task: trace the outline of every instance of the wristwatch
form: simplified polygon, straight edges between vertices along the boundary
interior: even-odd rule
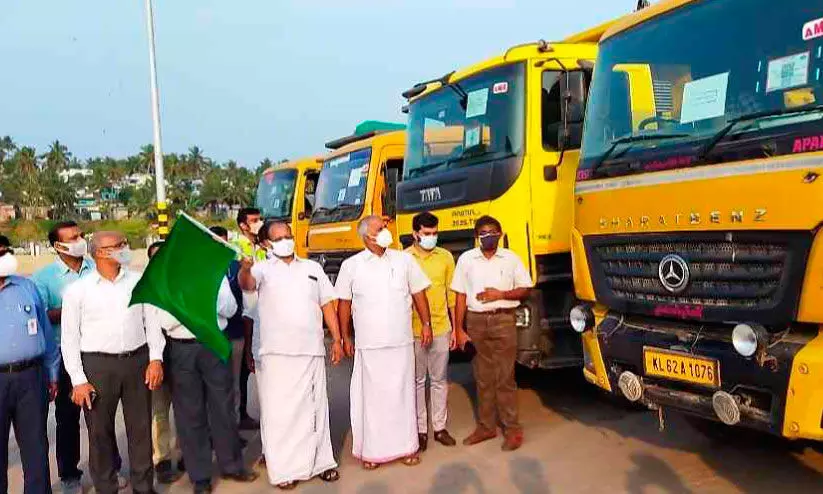
[[[431,327],[431,322],[429,321],[425,322],[423,322],[422,325],[425,326]]]

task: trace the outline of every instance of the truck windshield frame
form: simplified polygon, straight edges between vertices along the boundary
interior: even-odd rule
[[[365,197],[373,147],[369,147],[353,151],[324,161],[316,189],[316,200],[315,209],[312,215],[311,224],[320,224],[344,221],[350,221],[359,218],[364,207]]]
[[[823,96],[823,26],[819,2],[752,0],[744,6],[733,0],[716,0],[685,5],[601,42],[588,108],[578,180],[584,180],[681,168],[823,149],[823,110],[817,111]],[[804,137],[820,141],[816,146],[802,144]]]
[[[404,179],[414,179],[462,166],[466,166],[520,154],[523,148],[525,121],[525,63],[517,62],[491,68],[436,90],[413,101],[409,106],[409,119]]]
[[[256,197],[256,204],[264,218],[271,219],[290,220],[292,212],[296,190],[296,186],[298,171],[294,169],[283,169],[265,172],[259,181]]]

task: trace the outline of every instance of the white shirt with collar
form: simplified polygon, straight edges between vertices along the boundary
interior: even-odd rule
[[[499,300],[487,303],[480,302],[476,296],[487,288],[494,288],[504,291],[534,286],[529,273],[518,256],[508,249],[499,248],[489,260],[478,247],[464,253],[459,257],[453,277],[451,288],[455,292],[465,294],[469,312],[485,312],[500,309],[510,309],[519,307],[520,302],[515,300]]]
[[[412,295],[423,291],[431,285],[430,281],[413,257],[408,253],[388,248],[382,256],[377,256],[367,249],[345,260],[342,264],[335,286],[339,299],[352,300],[352,312],[355,334],[355,346],[360,349],[371,349],[401,346],[413,343],[412,320]]]
[[[289,263],[277,258],[255,263],[250,272],[257,282],[258,296],[257,304],[259,327],[254,329],[259,335],[259,347],[255,355],[279,354],[284,355],[322,356],[325,352],[322,307],[336,299],[334,288],[320,265],[316,262],[295,256],[294,260]]]
[[[162,360],[165,341],[156,318],[147,316],[149,308],[141,304],[129,307],[132,292],[139,279],[139,275],[122,267],[116,278],[110,281],[100,276],[99,272],[95,271],[68,286],[64,294],[61,321],[61,345],[64,364],[74,386],[88,382],[82,367],[81,353],[90,352],[117,354],[133,351],[148,343],[150,360]]]
[[[238,309],[237,303],[232,292],[227,278],[224,277],[218,292],[216,311],[216,315],[219,329],[224,330],[228,323],[228,319],[235,315]],[[154,316],[159,318],[159,324],[162,329],[170,338],[187,340],[196,339],[195,335],[187,328],[180,323],[175,317],[164,310],[152,306]]]

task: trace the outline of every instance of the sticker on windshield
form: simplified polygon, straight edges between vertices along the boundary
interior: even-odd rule
[[[346,193],[347,188],[344,188],[339,190],[337,198],[338,203],[342,202],[344,200]]]
[[[464,149],[469,149],[479,145],[480,144],[481,130],[481,126],[475,126],[466,129],[464,139]]]
[[[508,82],[504,81],[503,82],[499,82],[494,84],[492,90],[493,94],[504,94],[508,92]]]
[[[424,120],[424,129],[435,128],[445,128],[446,126],[445,122],[440,120],[428,118],[429,117],[425,117]]]
[[[805,85],[808,81],[810,56],[809,52],[806,52],[798,54],[771,60],[768,65],[768,71],[766,91],[767,93],[772,91],[783,90]]]
[[[470,118],[486,114],[488,99],[488,88],[485,88],[468,92],[465,118]]]
[[[350,158],[348,154],[345,155],[332,159],[327,162],[329,167],[336,167],[343,163],[344,163],[348,162]]]
[[[360,183],[363,176],[363,167],[359,167],[351,170],[349,176],[348,183],[348,187],[359,187]]]
[[[684,86],[680,123],[684,124],[723,116],[725,111],[729,72],[687,82]]]
[[[821,37],[823,37],[823,17],[815,20],[808,22],[803,26],[803,40],[806,41]]]

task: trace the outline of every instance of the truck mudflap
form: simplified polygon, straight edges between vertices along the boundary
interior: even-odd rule
[[[795,356],[818,335],[816,326],[798,324],[779,332],[771,332],[764,353],[748,358],[741,356],[734,348],[731,337],[733,325],[727,324],[710,325],[622,315],[611,312],[600,320],[595,332],[613,393],[622,395],[630,401],[641,403],[652,409],[666,408],[733,425],[739,425],[782,436],[790,382]],[[823,410],[816,410],[818,424]]]

